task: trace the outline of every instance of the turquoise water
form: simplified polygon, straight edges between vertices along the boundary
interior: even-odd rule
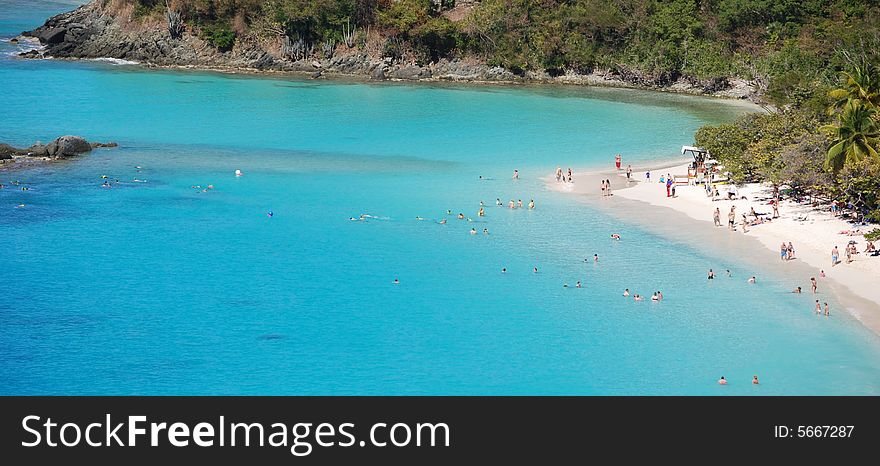
[[[770,275],[751,288],[742,280],[753,273],[748,264],[661,236],[545,189],[539,178],[557,167],[605,167],[619,151],[628,162],[672,158],[702,123],[728,121],[744,109],[709,100],[619,90],[360,84],[157,71],[97,62],[22,61],[5,55],[15,47],[3,42],[0,61],[0,141],[23,145],[67,134],[120,142],[121,148],[96,151],[75,161],[0,175],[0,183],[18,179],[31,190],[0,189],[0,394],[880,394],[880,339],[841,311],[831,319],[813,317],[809,299],[790,295],[790,279]],[[0,37],[9,37],[68,7],[54,2],[16,1],[0,5]],[[619,296],[624,287],[644,294],[663,289],[663,303],[636,303]],[[536,199],[534,212],[494,207],[494,199]],[[737,279],[705,280],[704,270],[730,268]],[[110,190],[100,187],[104,174],[121,182]],[[446,215],[447,208],[476,219],[471,223]],[[379,217],[362,223],[347,220],[363,213]],[[487,217],[476,217],[480,199],[486,202]],[[721,374],[732,381],[726,388],[714,384]],[[609,231],[620,232],[625,241],[610,242]],[[759,388],[748,383],[754,373],[763,379]],[[581,279],[584,289],[561,287]],[[599,264],[582,260],[598,252]],[[471,227],[491,234],[468,235]],[[191,187],[214,185],[208,193]],[[516,167],[522,180],[509,179]]]

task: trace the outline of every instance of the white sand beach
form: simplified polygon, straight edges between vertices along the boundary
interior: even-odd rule
[[[546,178],[549,189],[589,198],[601,198],[600,179],[606,178],[612,181],[613,195],[609,200],[612,205],[618,198],[670,209],[698,221],[692,225],[704,225],[708,232],[718,235],[735,235],[753,238],[766,247],[759,255],[762,261],[775,261],[774,268],[783,263],[779,250],[782,242],[792,242],[796,259],[787,262],[808,265],[810,274],[818,279],[821,287],[831,287],[849,311],[867,327],[880,335],[880,257],[863,253],[867,244],[863,235],[876,227],[861,227],[861,232],[850,235],[840,233],[855,229],[846,220],[833,216],[827,204],[814,207],[805,202],[800,204],[784,198],[780,203],[779,217],[759,225],[749,226],[747,232],[743,234],[741,223],[743,213],[748,214],[752,208],[763,217],[772,217],[773,210],[768,201],[773,197],[771,186],[752,183],[737,188],[737,200],[726,200],[726,188],[720,185],[721,196],[716,200],[707,196],[703,186],[676,185],[676,197],[667,197],[665,185],[659,183],[660,175],[671,174],[680,180],[686,178],[688,162],[650,167],[651,183],[645,182],[646,167],[633,167],[632,181],[627,181],[625,171],[583,172],[574,174],[575,183],[557,183],[553,177]],[[845,248],[851,240],[856,242],[858,252],[851,263],[846,263]],[[810,294],[810,280],[793,276],[792,287],[801,286],[804,293]],[[736,206],[736,231],[728,231],[728,213],[732,205]],[[835,245],[840,252],[840,262],[832,267],[831,252]],[[716,207],[720,209],[722,226],[714,227],[713,214]],[[820,278],[820,271],[824,271],[827,278]]]

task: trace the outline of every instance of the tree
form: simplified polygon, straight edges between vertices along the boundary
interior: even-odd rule
[[[880,143],[880,127],[876,118],[877,110],[857,98],[848,102],[839,116],[836,124],[825,125],[820,129],[827,133],[831,139],[831,145],[828,151],[826,161],[826,168],[836,173],[849,164],[855,164],[866,160],[872,163],[880,163],[880,156],[877,151],[878,143]]]
[[[846,104],[853,101],[857,101],[861,102],[867,106],[875,108],[880,107],[880,68],[873,64],[869,63],[858,65],[854,65],[852,71],[842,73],[844,77],[844,86],[830,91],[829,95],[834,101],[830,111],[844,108]]]

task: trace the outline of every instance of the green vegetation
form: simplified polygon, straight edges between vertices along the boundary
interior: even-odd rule
[[[839,86],[821,95],[810,96],[805,102],[817,102],[826,97],[829,103],[825,112],[815,113],[809,105],[793,106],[777,113],[748,115],[731,124],[703,127],[695,135],[696,142],[710,151],[725,167],[736,181],[760,180],[789,186],[795,190],[846,203],[867,220],[880,221],[880,112],[880,60],[874,47],[857,57],[844,53],[851,61],[847,70],[841,73]]]

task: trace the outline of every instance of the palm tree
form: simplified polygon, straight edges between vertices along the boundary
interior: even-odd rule
[[[846,103],[838,119],[837,124],[825,125],[821,129],[831,137],[831,146],[828,151],[825,163],[825,167],[836,173],[846,165],[868,159],[880,164],[880,157],[877,150],[880,139],[880,125],[876,118],[878,110],[859,99],[855,99]]]
[[[860,65],[853,65],[852,72],[843,72],[844,80],[844,86],[830,91],[828,96],[835,100],[829,110],[830,114],[839,109],[844,108],[848,102],[857,100],[863,102],[870,107],[880,107],[880,68],[873,64],[869,63]]]

